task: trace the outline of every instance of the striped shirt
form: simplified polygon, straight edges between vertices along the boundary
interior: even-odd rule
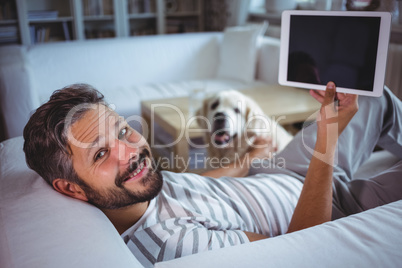
[[[123,233],[122,237],[136,258],[146,267],[153,267],[155,263],[201,252],[250,242],[243,231],[258,233],[273,237],[286,232],[303,184],[298,180],[288,175],[270,174],[259,174],[245,178],[227,178],[213,179],[187,173],[174,173],[163,171],[164,183],[161,193],[151,201],[147,210],[141,219],[134,225]]]

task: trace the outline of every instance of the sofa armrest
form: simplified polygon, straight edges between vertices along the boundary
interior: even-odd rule
[[[269,84],[278,84],[278,78],[280,50],[280,39],[272,37],[265,37],[261,39],[257,56],[257,68],[256,79],[265,82]]]
[[[329,222],[296,232],[259,241],[213,251],[209,251],[176,259],[170,261],[157,263],[156,268],[204,267],[308,267],[400,267],[402,256],[400,250],[402,243],[400,232],[402,225],[400,218],[402,214],[402,200],[334,221]]]
[[[1,50],[0,55],[0,109],[4,125],[2,136],[7,139],[13,137],[21,135],[24,127],[29,118],[31,111],[38,106],[39,100],[32,90],[31,72],[30,68],[26,64],[24,59],[25,55],[25,48],[21,46],[10,46]]]

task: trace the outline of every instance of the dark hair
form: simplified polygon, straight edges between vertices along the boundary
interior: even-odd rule
[[[51,185],[54,179],[61,178],[80,184],[82,183],[73,167],[71,157],[71,151],[68,142],[66,131],[69,126],[66,126],[67,116],[72,109],[78,105],[87,104],[97,104],[101,103],[107,105],[104,101],[104,97],[101,93],[91,86],[86,84],[74,84],[55,91],[47,102],[40,106],[30,118],[24,129],[23,135],[24,137],[24,150],[28,166],[35,171]],[[83,108],[74,113],[69,122],[72,124],[81,118],[88,109]]]

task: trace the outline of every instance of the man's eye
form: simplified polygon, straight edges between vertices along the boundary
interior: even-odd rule
[[[96,161],[102,158],[106,154],[107,150],[102,150],[98,152],[95,156],[95,161]]]
[[[120,140],[124,138],[127,133],[127,127],[123,128],[119,133],[118,138]]]

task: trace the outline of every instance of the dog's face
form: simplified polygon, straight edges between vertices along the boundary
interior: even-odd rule
[[[249,107],[248,99],[242,94],[236,91],[233,90],[227,91],[220,92],[209,98],[204,100],[202,108],[196,114],[202,117],[197,119],[199,125],[205,128],[211,129],[211,142],[218,146],[223,146],[229,144],[234,139],[243,134],[249,111]]]
[[[235,90],[230,90],[217,93],[215,95],[204,100],[202,106],[197,112],[197,123],[203,130],[205,135],[204,140],[210,144],[209,148],[210,154],[217,154],[220,156],[235,152],[241,154],[246,152],[253,143],[256,136],[270,137],[272,140],[272,150],[281,150],[289,143],[292,137],[289,133],[278,124],[278,122],[266,116],[260,106],[252,99]]]

